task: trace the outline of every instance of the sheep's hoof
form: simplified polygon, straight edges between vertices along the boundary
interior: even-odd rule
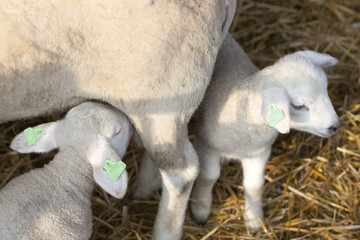
[[[206,208],[194,202],[191,202],[190,206],[192,214],[196,222],[200,225],[205,225],[211,212],[212,211],[208,208]]]
[[[151,188],[145,188],[142,184],[141,186],[138,182],[134,182],[136,183],[133,185],[131,190],[132,194],[131,194],[133,199],[138,200],[148,200],[152,198],[155,192],[156,191]]]

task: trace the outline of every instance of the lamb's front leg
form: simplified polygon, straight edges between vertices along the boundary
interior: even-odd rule
[[[264,219],[262,204],[262,196],[264,181],[264,172],[266,163],[270,154],[270,150],[265,153],[257,158],[250,158],[242,159],[241,161],[243,169],[243,185],[245,196],[245,209],[246,221],[249,228],[253,230],[261,229],[261,224],[259,220],[259,216],[263,221]]]

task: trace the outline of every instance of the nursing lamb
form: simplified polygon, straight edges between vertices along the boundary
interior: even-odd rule
[[[243,184],[245,195],[245,212],[248,226],[253,229],[257,229],[261,227],[258,217],[263,218],[262,201],[262,190],[264,182],[264,169],[271,152],[271,147],[279,133],[285,134],[289,132],[290,128],[315,134],[321,137],[328,137],[334,134],[339,126],[339,120],[328,96],[327,89],[327,79],[322,67],[334,66],[339,61],[331,56],[310,51],[300,51],[283,57],[274,64],[259,71],[252,63],[246,54],[232,37],[228,34],[220,51],[212,80],[199,110],[199,132],[194,142],[194,146],[200,159],[200,172],[193,189],[191,197],[202,204],[191,202],[191,210],[198,223],[205,223],[209,215],[212,202],[212,189],[220,174],[222,159],[231,159],[241,162],[243,169]]]
[[[92,232],[91,196],[94,188],[94,180],[106,191],[117,198],[121,198],[125,195],[128,180],[126,169],[123,173],[124,165],[121,160],[126,151],[131,136],[133,132],[133,128],[126,116],[118,110],[108,105],[90,102],[86,102],[72,109],[63,120],[44,124],[26,130],[15,137],[11,144],[11,148],[22,153],[34,152],[43,153],[59,147],[59,152],[50,163],[42,168],[32,170],[12,180],[0,190],[0,238],[5,240],[12,239],[89,239]]]

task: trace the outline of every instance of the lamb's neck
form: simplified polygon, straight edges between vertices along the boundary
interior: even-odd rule
[[[264,76],[262,71],[260,71],[255,74],[249,77],[247,80],[242,83],[241,88],[243,92],[242,94],[246,94],[247,107],[246,108],[246,115],[244,116],[250,124],[251,122],[261,134],[263,137],[268,136],[270,140],[270,138],[277,138],[278,132],[274,128],[270,127],[266,120],[262,115],[263,93],[263,88],[266,83],[267,85],[267,78]]]
[[[86,161],[85,156],[78,151],[73,148],[66,148],[60,150],[55,156],[53,160],[47,165],[43,168],[50,170],[48,171],[57,176],[58,176],[58,186],[66,188],[66,192],[75,192],[78,194],[82,193],[87,199],[91,196],[94,186],[93,174],[91,165]]]

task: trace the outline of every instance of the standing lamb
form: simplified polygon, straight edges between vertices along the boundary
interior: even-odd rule
[[[50,163],[42,168],[32,170],[12,180],[0,191],[0,239],[89,239],[92,232],[91,196],[94,186],[94,178],[97,183],[110,194],[118,198],[123,198],[127,188],[127,171],[121,172],[124,168],[114,169],[119,165],[125,165],[120,161],[126,151],[131,136],[133,132],[133,128],[126,116],[118,110],[108,105],[90,102],[86,102],[70,110],[66,117],[60,121],[43,124],[26,130],[15,137],[10,147],[18,152],[25,153],[34,152],[43,153],[59,147],[59,152]],[[112,169],[107,166],[116,165]],[[113,177],[113,172],[118,175]]]
[[[264,169],[271,152],[271,147],[279,133],[285,134],[289,132],[290,128],[315,134],[321,137],[328,137],[334,134],[339,126],[339,121],[327,93],[327,79],[322,67],[334,66],[339,61],[331,56],[310,51],[301,51],[290,54],[278,60],[275,64],[260,71],[255,67],[242,49],[230,35],[228,35],[219,54],[214,74],[199,111],[199,133],[193,144],[200,158],[200,172],[193,189],[191,197],[202,204],[191,202],[191,210],[198,223],[205,223],[209,215],[212,202],[212,189],[220,174],[222,159],[231,159],[241,162],[243,169],[243,184],[245,196],[245,212],[248,226],[252,229],[257,229],[261,227],[258,217],[263,219],[262,200],[262,190],[264,183]]]
[[[110,0],[106,1],[90,0],[0,0],[0,122],[49,114],[57,110],[63,110],[88,99],[98,99],[111,104],[126,114],[131,120],[139,134],[150,158],[161,171],[164,184],[163,191],[153,231],[153,239],[180,239],[187,203],[193,183],[198,173],[198,158],[188,138],[187,123],[203,97],[210,78],[218,51],[226,35],[235,12],[236,0],[186,0],[182,1],[164,0]]]

